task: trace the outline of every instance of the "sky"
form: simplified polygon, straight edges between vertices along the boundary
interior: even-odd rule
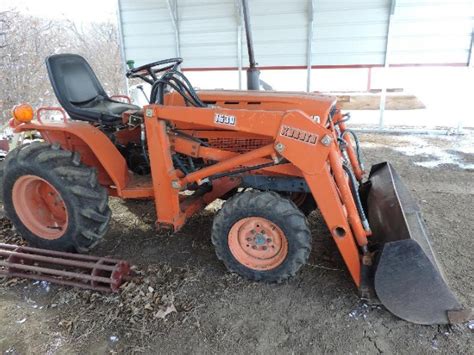
[[[0,7],[0,12],[7,9],[13,9],[43,18],[53,18],[57,19],[66,18],[78,22],[85,22],[112,21],[116,20],[116,10],[117,0],[28,0],[1,0]]]

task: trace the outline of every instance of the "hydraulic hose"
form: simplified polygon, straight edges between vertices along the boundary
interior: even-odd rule
[[[163,103],[164,97],[164,89],[167,84],[174,89],[184,98],[186,102],[194,106],[199,107],[206,107],[207,105],[201,101],[186,76],[180,72],[175,70],[170,70],[158,80],[153,84],[152,90],[151,101],[156,102],[158,99],[158,103]]]
[[[175,153],[172,157],[173,162],[177,165],[179,169],[181,169],[184,174],[187,175],[189,174],[189,170],[186,168],[180,159]]]
[[[145,127],[144,123],[141,123],[140,126],[140,139],[142,151],[146,163],[150,168],[150,164],[147,152],[146,151],[146,140]]]
[[[354,131],[350,130],[351,129],[347,129],[342,133],[341,138],[343,139],[346,134],[350,134],[353,137],[356,148],[356,154],[359,165],[363,170],[363,164],[361,156],[360,145],[359,139],[358,138]]]
[[[164,85],[168,85],[174,89],[182,96],[185,101],[193,106],[197,106],[197,105],[193,100],[193,99],[187,96],[183,89],[174,83],[170,81],[166,81],[162,79],[160,79],[153,84],[152,89],[151,96],[150,98],[151,102],[158,102],[159,104],[163,104],[164,100]]]
[[[208,106],[203,102],[200,99],[192,86],[192,85],[187,77],[182,73],[178,71],[173,71],[172,73],[175,75],[177,75],[182,78],[182,79],[185,83],[186,84],[190,94],[199,105],[199,106],[204,107]]]
[[[357,187],[356,188],[357,183],[352,171],[349,167],[344,164],[342,164],[343,168],[346,172],[349,178],[350,186],[358,212],[362,222],[364,229],[368,232],[370,231],[370,227],[364,210],[362,204],[359,193],[358,194]]]

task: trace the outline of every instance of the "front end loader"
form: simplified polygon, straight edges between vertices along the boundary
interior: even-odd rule
[[[45,142],[21,146],[8,154],[5,164],[3,197],[6,212],[21,235],[33,245],[49,249],[88,252],[106,232],[111,213],[107,203],[108,195],[127,199],[151,199],[155,201],[158,228],[176,232],[191,217],[217,198],[227,200],[215,217],[211,237],[218,257],[231,271],[253,280],[280,282],[294,275],[307,261],[312,245],[306,214],[318,207],[355,284],[363,297],[376,295],[389,311],[406,320],[422,324],[439,324],[461,319],[466,313],[448,287],[430,244],[429,237],[418,207],[392,166],[385,162],[373,166],[367,178],[361,163],[357,138],[346,126],[348,115],[342,115],[334,97],[305,93],[242,91],[195,91],[185,76],[177,69],[182,60],[178,58],[160,61],[129,70],[127,77],[141,79],[151,85],[150,104],[142,108],[115,100],[107,95],[87,62],[77,55],[61,54],[48,57],[46,63],[53,89],[68,117],[60,122],[47,121],[20,106],[16,109],[12,123],[17,133],[35,130],[40,133]]]

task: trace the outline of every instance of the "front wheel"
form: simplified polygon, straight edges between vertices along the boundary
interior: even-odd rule
[[[3,182],[3,200],[6,213],[21,236],[34,246],[61,251],[74,251],[85,252],[92,248],[106,232],[111,215],[108,205],[108,199],[106,190],[98,184],[96,170],[81,164],[79,154],[63,150],[57,145],[52,146],[46,143],[33,143],[14,150],[9,153],[5,162]]]
[[[307,261],[311,248],[311,235],[305,216],[292,202],[276,193],[270,192],[247,191],[236,195],[227,201],[215,217],[212,232],[212,240],[218,257],[230,271],[252,280],[260,280],[270,282],[280,282],[294,275]]]

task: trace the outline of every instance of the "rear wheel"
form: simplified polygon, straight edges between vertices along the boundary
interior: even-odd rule
[[[305,217],[301,212],[292,202],[276,193],[270,192],[247,191],[239,194],[228,200],[215,217],[212,232],[212,240],[218,257],[231,272],[235,272],[249,279],[273,282],[280,282],[294,275],[308,259],[311,248],[311,240],[310,231]]]
[[[3,184],[3,196],[5,211],[20,234],[32,245],[53,250],[86,252],[94,246],[106,232],[111,215],[108,205],[108,199],[106,190],[98,184],[95,170],[81,164],[79,154],[63,150],[57,145],[52,146],[46,143],[33,143],[11,152],[5,162]]]

